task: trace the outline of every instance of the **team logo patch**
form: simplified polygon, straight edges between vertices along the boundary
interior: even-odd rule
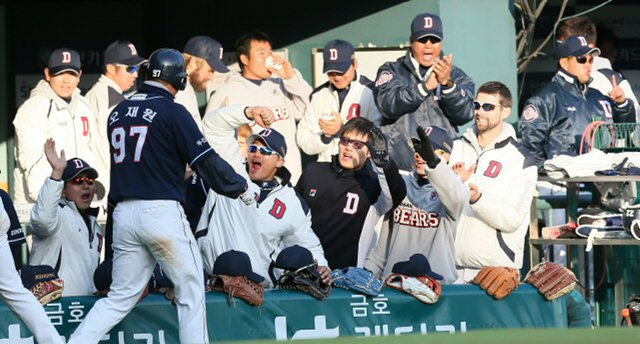
[[[466,92],[465,90],[461,88],[460,91],[460,92],[462,96],[462,97],[466,97]]]
[[[570,106],[565,109],[570,112],[575,112],[577,110],[576,107],[572,106]]]
[[[375,83],[375,86],[378,87],[382,85],[387,83],[393,79],[393,74],[390,73],[385,71],[379,75]]]
[[[313,188],[312,188],[309,193],[310,198],[311,197],[315,197],[316,193],[317,193],[317,189]]]
[[[430,195],[430,200],[433,201],[437,200],[438,196],[436,192],[434,191],[432,191]]]
[[[539,114],[537,110],[534,106],[530,105],[523,110],[522,118],[524,122],[530,122],[534,120],[539,117]]]

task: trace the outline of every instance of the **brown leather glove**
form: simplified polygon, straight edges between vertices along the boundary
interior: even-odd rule
[[[211,290],[221,291],[227,293],[229,297],[229,301],[233,300],[233,297],[237,297],[254,306],[261,306],[264,302],[264,287],[259,283],[257,283],[245,276],[232,276],[220,274],[221,275],[214,275],[211,279],[210,286]]]
[[[477,276],[473,279],[472,283],[477,284],[489,294],[498,300],[502,299],[509,295],[513,291],[517,289],[520,283],[520,275],[518,269],[503,267],[486,267],[481,269]]]
[[[556,263],[546,261],[538,264],[531,269],[525,277],[524,282],[531,284],[538,289],[540,293],[544,295],[547,300],[554,300],[570,292],[574,289],[577,279],[574,273],[570,270]]]

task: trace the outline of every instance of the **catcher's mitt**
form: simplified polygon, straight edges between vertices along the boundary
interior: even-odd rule
[[[439,282],[435,279],[426,275],[417,277],[413,277],[395,273],[393,273],[387,277],[385,284],[390,287],[406,292],[421,301],[428,304],[433,304],[437,302],[442,292],[442,288]]]
[[[570,270],[556,263],[546,261],[538,264],[531,269],[525,277],[524,282],[531,284],[539,290],[545,297],[549,301],[554,300],[570,292],[574,289],[577,279],[574,273]]]
[[[382,287],[382,282],[369,271],[358,267],[349,267],[342,269],[336,269],[332,271],[332,282],[333,286],[350,290],[363,294],[375,297],[378,295]]]
[[[255,306],[261,306],[264,302],[264,287],[259,283],[257,283],[245,276],[232,276],[220,274],[220,275],[213,275],[209,286],[211,290],[221,291],[228,294],[230,304],[234,296],[242,299],[248,303]]]
[[[513,291],[517,289],[520,283],[520,275],[518,269],[503,267],[486,267],[481,269],[477,276],[473,279],[472,283],[477,284],[489,294],[498,300],[502,299],[509,295]]]
[[[302,267],[296,270],[285,270],[282,276],[278,280],[278,288],[302,291],[309,294],[319,300],[325,300],[330,296],[332,289],[331,285],[324,282],[321,277],[316,268],[318,264],[314,262],[313,264]]]
[[[59,278],[43,282],[39,282],[29,289],[43,306],[55,300],[59,299],[62,295],[64,288],[64,281]]]

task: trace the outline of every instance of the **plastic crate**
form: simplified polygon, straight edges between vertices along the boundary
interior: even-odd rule
[[[601,150],[607,152],[640,151],[640,123],[617,123],[613,124],[607,123],[597,127],[594,137],[593,143],[593,147]]]

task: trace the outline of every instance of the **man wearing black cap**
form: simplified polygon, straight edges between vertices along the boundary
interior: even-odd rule
[[[86,95],[94,116],[97,129],[93,133],[94,150],[96,159],[96,168],[102,177],[101,182],[105,189],[107,195],[110,183],[110,146],[107,134],[107,124],[109,115],[115,106],[125,99],[123,93],[131,92],[138,77],[139,67],[147,60],[139,56],[135,45],[129,41],[119,40],[109,44],[104,53],[104,72]]]
[[[366,76],[358,75],[356,71],[358,64],[353,45],[347,41],[338,39],[328,42],[323,49],[323,55],[324,63],[323,72],[327,74],[329,81],[314,89],[304,115],[298,126],[296,137],[299,147],[308,155],[318,155],[318,161],[331,161],[331,156],[338,153],[338,142],[341,128],[345,122],[353,118],[366,117],[379,126],[382,118],[373,98],[373,84]]]
[[[426,127],[432,125],[443,128],[454,138],[458,136],[457,127],[468,123],[473,117],[473,108],[474,82],[461,69],[453,65],[453,54],[446,55],[442,54],[443,26],[439,16],[429,13],[423,13],[416,16],[411,23],[411,46],[406,55],[393,62],[388,62],[379,68],[375,84],[375,93],[376,101],[382,112],[383,118],[383,131],[389,138],[390,155],[396,160],[400,169],[410,170],[414,164],[413,151],[406,144],[410,136],[416,132],[418,126]]]
[[[274,259],[282,246],[300,245],[310,250],[320,266],[319,270],[326,283],[330,282],[331,274],[320,241],[311,228],[311,214],[307,205],[296,193],[291,184],[291,173],[284,165],[290,151],[283,135],[276,130],[269,128],[274,116],[271,110],[265,107],[230,106],[208,113],[203,120],[204,133],[209,143],[235,170],[260,188],[261,192],[257,205],[247,206],[243,203],[209,190],[198,228],[195,234],[203,257],[205,271],[211,274],[215,261],[220,254],[233,249],[245,252],[250,256],[254,271],[263,276],[268,276],[268,268],[272,258]],[[234,135],[236,128],[252,121],[265,128],[257,134],[247,137],[249,148],[248,158],[244,159]],[[266,287],[273,287],[271,279],[264,282]]]
[[[197,97],[195,92],[205,92],[208,82],[213,80],[215,72],[222,73],[226,73],[230,71],[222,61],[223,53],[223,48],[219,42],[208,36],[193,36],[186,44],[183,53],[185,60],[188,77],[188,82],[185,89],[181,91],[176,95],[175,102],[184,105],[191,114],[202,131],[202,117],[199,109]]]
[[[64,48],[53,50],[49,58],[48,65],[44,70],[45,80],[41,80],[31,92],[29,99],[20,107],[13,122],[16,133],[16,167],[14,171],[14,200],[17,207],[33,204],[44,181],[51,174],[51,168],[47,162],[42,148],[47,138],[51,136],[57,143],[57,148],[72,156],[79,157],[91,163],[95,161],[92,149],[92,136],[96,131],[90,106],[77,87],[82,74],[80,56],[75,50]]]
[[[579,152],[582,135],[588,124],[598,120],[608,122],[635,122],[635,111],[633,103],[627,100],[622,89],[616,85],[608,95],[604,95],[599,91],[588,86],[591,76],[593,60],[601,51],[595,47],[590,47],[585,37],[573,35],[564,40],[558,47],[559,69],[551,82],[536,95],[527,100],[521,118],[520,138],[522,143],[534,156],[536,165],[541,169],[544,161],[558,154],[575,155]]]
[[[398,266],[402,266],[404,261],[411,257],[411,261],[418,258],[415,254],[424,255],[423,260],[431,263],[432,269],[440,275],[432,276],[445,284],[452,284],[458,277],[455,262],[455,244],[456,228],[464,208],[469,199],[469,191],[462,183],[459,177],[450,167],[449,162],[453,141],[446,131],[441,128],[433,126],[422,129],[424,135],[419,138],[412,138],[415,162],[415,168],[410,172],[401,171],[407,190],[407,195],[394,210],[392,215],[385,218],[377,246],[368,256],[364,266],[379,277],[386,279],[392,272],[413,276],[418,276],[395,270]],[[433,150],[429,159],[426,149]],[[429,147],[424,142],[429,139]]]
[[[101,227],[96,221],[98,209],[89,207],[96,191],[95,181],[99,173],[79,157],[66,160],[64,149],[58,156],[55,141],[48,139],[44,147],[46,158],[53,169],[51,175],[45,182],[41,189],[31,215],[31,225],[33,237],[33,243],[30,259],[30,265],[47,265],[55,268],[59,275],[65,282],[63,296],[78,296],[91,295],[96,291],[93,281],[93,274],[99,263],[102,240]]]

